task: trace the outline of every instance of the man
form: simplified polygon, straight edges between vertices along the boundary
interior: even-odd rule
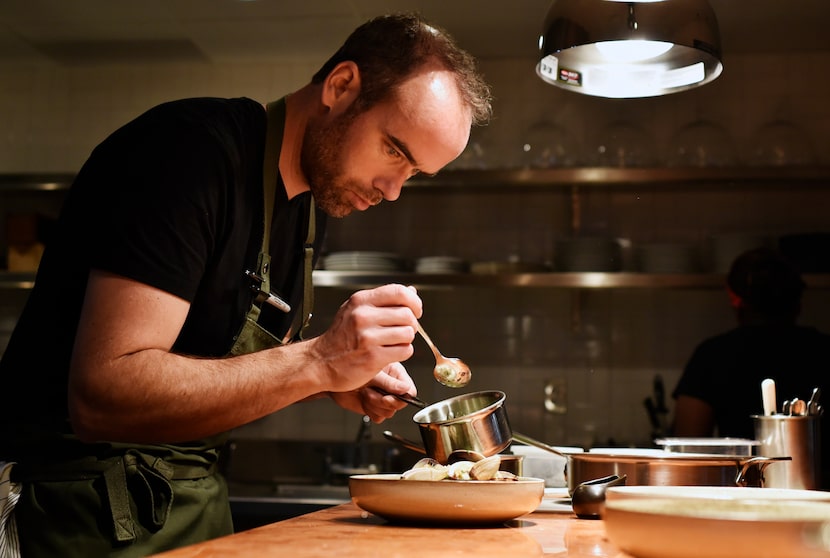
[[[414,289],[395,284],[355,293],[342,305],[328,330],[314,339],[299,339],[312,308],[311,270],[329,217],[341,217],[399,197],[403,183],[417,173],[434,174],[464,151],[472,125],[485,122],[490,112],[489,90],[468,55],[443,31],[409,14],[376,18],[358,28],[306,86],[266,108],[248,99],[192,99],[161,104],[115,132],[94,150],[69,192],[54,240],[46,249],[33,291],[0,365],[6,403],[0,409],[0,461],[14,462],[10,477],[22,491],[14,513],[23,556],[140,556],[229,533],[232,529],[224,480],[214,471],[219,449],[229,430],[305,399],[330,396],[338,405],[381,422],[405,405],[380,391],[415,394],[415,387],[400,362],[409,358],[422,303]]]
[[[708,437],[717,432],[721,437],[755,438],[754,425],[751,416],[763,414],[761,383],[766,378],[775,379],[778,402],[796,397],[807,400],[816,386],[827,391],[830,366],[830,336],[811,327],[796,325],[805,285],[799,272],[780,252],[766,247],[744,252],[734,260],[727,278],[727,291],[738,322],[736,328],[706,340],[697,347],[688,362],[673,394],[676,400],[673,434],[682,437]],[[830,428],[824,428],[822,443],[823,488],[830,489]]]

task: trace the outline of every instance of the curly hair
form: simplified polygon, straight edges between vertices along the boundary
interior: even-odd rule
[[[355,109],[363,112],[393,94],[397,85],[427,62],[435,60],[448,70],[455,74],[457,85],[465,102],[470,107],[474,126],[488,123],[492,113],[490,88],[481,74],[473,57],[458,46],[453,38],[444,30],[427,22],[417,14],[407,13],[381,16],[371,19],[354,30],[339,49],[312,77],[312,83],[322,83],[336,65],[344,61],[351,61],[357,64],[361,75],[361,91]]]

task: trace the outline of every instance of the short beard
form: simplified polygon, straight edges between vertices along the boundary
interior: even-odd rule
[[[351,107],[347,111],[337,117],[327,126],[315,121],[309,122],[304,135],[300,162],[302,171],[308,182],[317,206],[331,217],[343,217],[352,212],[353,206],[343,197],[344,187],[350,180],[345,177],[343,156],[345,143],[350,128],[359,113]],[[359,186],[353,189],[361,190]]]

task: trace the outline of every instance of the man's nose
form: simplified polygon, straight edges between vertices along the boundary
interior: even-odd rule
[[[384,201],[395,201],[400,197],[401,191],[405,182],[409,177],[409,174],[401,172],[397,174],[387,176],[375,182],[375,187],[379,189],[382,192]]]

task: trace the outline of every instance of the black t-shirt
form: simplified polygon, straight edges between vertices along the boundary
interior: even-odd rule
[[[825,394],[830,393],[830,336],[811,327],[767,325],[756,325],[739,327],[704,341],[696,348],[688,362],[672,396],[687,395],[706,401],[713,407],[719,436],[755,439],[754,425],[751,416],[763,414],[761,383],[766,377],[775,380],[779,413],[782,401],[796,397],[807,401],[816,386]],[[826,472],[830,467],[830,426],[822,419],[822,467]],[[826,473],[825,485],[830,483],[830,476]]]
[[[0,385],[13,396],[0,405],[0,425],[38,423],[46,428],[67,429],[67,378],[69,361],[88,275],[91,269],[106,270],[156,287],[191,302],[191,308],[173,350],[183,354],[209,357],[227,354],[249,308],[252,296],[245,270],[255,270],[263,229],[262,167],[267,114],[261,104],[249,99],[197,98],[161,104],[116,131],[94,150],[70,189],[53,239],[45,251],[33,289],[0,364]],[[311,199],[307,192],[288,201],[281,180],[277,186],[271,238],[272,287],[297,308],[302,297],[302,256]],[[322,242],[326,217],[318,211],[316,245]],[[284,328],[280,315],[269,321],[278,329]]]

